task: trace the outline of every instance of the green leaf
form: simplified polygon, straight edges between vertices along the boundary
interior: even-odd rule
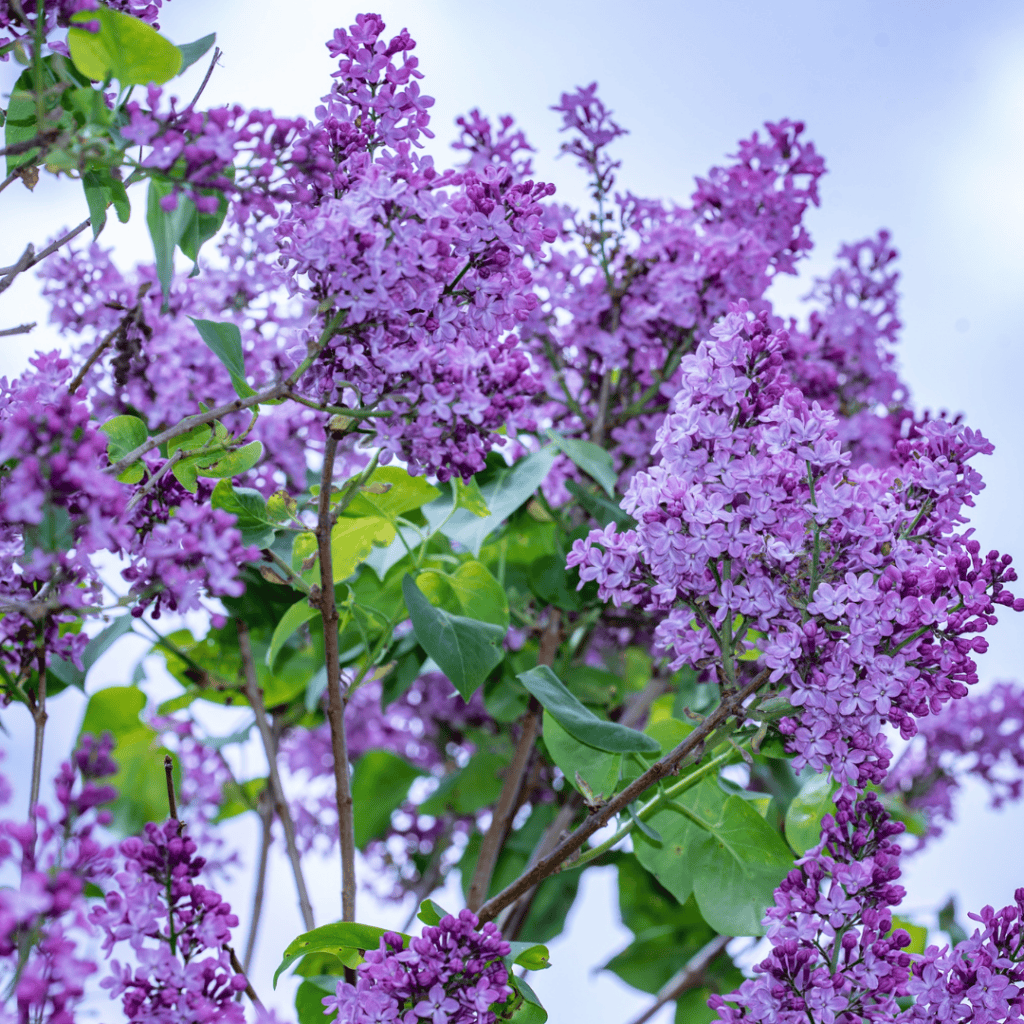
[[[335,583],[342,582],[352,575],[356,568],[373,550],[374,545],[389,544],[395,535],[394,526],[376,515],[358,518],[342,517],[331,530],[331,547],[333,578]],[[320,584],[319,558],[316,564],[302,577],[310,584]],[[295,559],[295,548],[293,548],[293,564]]]
[[[417,917],[420,921],[429,926],[436,926],[448,913],[445,909],[431,899],[427,899],[421,902]]]
[[[202,339],[210,350],[219,358],[228,371],[236,394],[242,398],[250,397],[256,393],[246,381],[244,359],[240,330],[234,323],[198,319],[190,316],[189,318],[197,329]]]
[[[146,441],[149,436],[148,428],[143,420],[129,415],[122,415],[113,418],[105,423],[99,428],[108,437],[107,448],[108,458],[111,464],[115,464]],[[118,476],[119,482],[133,484],[142,480],[145,472],[144,466],[141,460],[130,466]]]
[[[200,190],[205,194],[219,195],[218,210],[210,214],[198,212],[192,200],[181,194],[177,195],[177,204],[174,210],[165,211],[160,204],[160,199],[172,195],[175,187],[173,182],[151,178],[147,195],[147,223],[153,244],[158,277],[164,298],[165,312],[174,271],[173,256],[176,246],[196,264],[201,246],[218,232],[227,211],[227,199],[215,190]]]
[[[376,515],[394,524],[395,517],[434,501],[440,495],[440,491],[421,476],[412,476],[404,469],[394,466],[378,467],[354,498],[346,511],[346,515],[365,516]]]
[[[178,75],[182,74],[193,64],[204,56],[213,46],[216,40],[216,33],[212,33],[194,42],[180,45],[177,48],[181,54],[182,60]]]
[[[548,1019],[548,1015],[536,994],[524,979],[510,972],[508,982],[524,1001],[512,1018],[510,1024],[544,1024]]]
[[[510,952],[505,959],[509,967],[514,965],[523,967],[527,970],[533,971],[546,969],[550,967],[549,951],[547,946],[538,943],[524,942],[510,942]]]
[[[260,461],[263,451],[262,442],[254,441],[224,454],[218,453],[218,457],[212,464],[200,467],[197,471],[198,476],[209,478],[231,478],[243,474],[253,467]]]
[[[105,688],[94,693],[87,704],[79,736],[88,733],[98,737],[109,731],[117,743],[113,756],[120,770],[110,781],[119,793],[111,808],[113,816],[111,828],[124,835],[139,832],[149,821],[162,822],[168,817],[166,779],[163,762],[165,751],[160,745],[158,734],[139,719],[139,714],[146,705],[146,697],[136,686]],[[175,783],[180,788],[180,772],[178,761],[174,758]]]
[[[438,530],[472,552],[478,558],[481,545],[488,535],[530,498],[546,477],[554,462],[556,453],[552,446],[548,446],[520,460],[511,467],[499,470],[491,480],[479,489],[491,514],[482,518],[465,508],[459,508],[448,518],[452,502],[441,499],[423,508],[432,530]]]
[[[551,757],[573,787],[582,792],[576,774],[589,786],[592,793],[599,799],[606,798],[614,793],[619,780],[622,754],[613,754],[581,742],[568,733],[546,709],[543,716],[543,741]]]
[[[274,630],[266,656],[265,662],[267,667],[272,670],[279,654],[284,645],[293,634],[303,625],[319,613],[317,609],[313,608],[304,597],[290,607],[281,618]]]
[[[71,662],[61,658],[52,658],[47,668],[48,676],[58,679],[66,686],[70,685],[83,690],[88,672],[99,658],[119,639],[132,631],[133,618],[126,614],[118,618],[88,642],[81,656],[83,668],[79,669]],[[56,688],[51,688],[51,692],[56,692]]]
[[[467,701],[505,656],[501,646],[506,630],[499,626],[451,614],[433,606],[408,573],[402,583],[406,605],[419,643]]]
[[[274,525],[269,516],[266,502],[261,493],[254,489],[242,487],[233,487],[228,480],[222,479],[215,485],[211,498],[211,503],[214,508],[219,508],[236,516],[236,525],[242,533],[242,544],[255,546],[262,549],[270,547],[274,538]]]
[[[282,960],[274,975],[273,986],[275,988],[281,973],[297,959],[309,953],[330,953],[334,955],[341,955],[343,951],[356,950],[361,951],[378,948],[380,937],[390,930],[353,922],[336,922],[313,929],[300,935],[291,942],[284,952]],[[402,935],[408,945],[409,936]]]
[[[93,237],[96,238],[106,223],[106,210],[109,205],[114,205],[119,219],[123,224],[130,219],[130,203],[123,183],[112,175],[110,168],[105,167],[97,170],[89,170],[82,174],[83,187],[90,214]],[[95,95],[99,95],[93,90],[80,90]]]
[[[9,147],[33,139],[38,133],[34,70],[30,67],[19,76],[11,92],[4,129],[5,146]],[[34,148],[21,153],[7,154],[6,159],[6,170],[8,175],[18,167],[39,162],[40,149]],[[54,56],[47,56],[42,61],[42,87],[47,90],[55,86],[59,80],[54,70]],[[57,127],[73,131],[75,125],[74,117],[64,110],[56,123]],[[51,95],[46,102],[47,113],[54,112],[55,102]]]
[[[429,596],[437,592],[436,588],[432,591],[432,581],[440,581],[449,588],[456,604],[450,611],[465,613],[466,617],[497,625],[507,630],[509,623],[509,608],[505,591],[486,567],[480,562],[472,560],[464,563],[452,574],[443,573],[438,570],[426,570],[417,578],[420,588]]]
[[[584,488],[576,481],[569,479],[564,482],[566,488],[586,511],[595,519],[602,528],[614,521],[621,530],[635,529],[639,523],[623,510],[614,502],[597,493],[592,493]]]
[[[328,994],[325,990],[309,978],[301,982],[296,991],[295,1004],[297,1024],[328,1024],[336,1019],[336,1013],[332,1016],[325,1015],[325,1009],[322,1000]]]
[[[928,929],[916,924],[904,917],[893,915],[891,928],[888,935],[899,929],[906,931],[911,939],[910,945],[902,948],[904,953],[920,955],[924,953],[927,943]]]
[[[357,847],[363,850],[371,840],[385,833],[390,823],[392,812],[405,801],[410,785],[425,772],[387,750],[375,749],[366,752],[356,763],[352,778],[352,795],[354,806],[354,834]]]
[[[835,787],[829,773],[822,773],[808,778],[790,804],[785,817],[785,836],[790,845],[798,854],[802,855],[820,842],[822,820],[825,814],[835,814],[835,806],[831,796]]]
[[[465,767],[446,776],[432,795],[416,809],[420,813],[438,817],[450,809],[459,815],[469,815],[495,802],[500,795],[502,787],[501,774],[508,764],[508,759],[500,755],[484,751],[474,755]]]
[[[957,920],[955,899],[951,896],[946,903],[939,911],[938,916],[939,928],[947,934],[954,945],[958,944],[968,938],[966,931]]]
[[[694,895],[705,921],[721,934],[740,935],[760,935],[764,933],[762,921],[766,908],[774,902],[774,890],[793,865],[792,856],[780,837],[751,804],[736,795],[728,796],[712,781],[705,781],[684,795],[682,801],[702,823],[704,831],[695,830],[688,848],[692,862]]]
[[[477,482],[475,477],[471,477],[468,483],[464,482],[460,476],[454,476],[451,482],[455,490],[454,508],[459,509],[464,509],[476,516],[483,518],[490,514],[490,510]]]
[[[96,81],[103,81],[109,76],[116,78],[122,86],[141,85],[152,83],[162,84],[179,73],[183,60],[182,52],[146,23],[129,15],[101,6],[96,10],[80,12],[72,16],[68,37],[68,46],[73,63],[81,73]],[[75,27],[76,23],[97,21],[101,27],[98,33]]]
[[[590,441],[563,437],[553,430],[549,429],[544,432],[549,440],[563,452],[577,467],[585,472],[603,488],[609,498],[615,498],[615,487],[618,475],[615,470],[611,454],[600,446]]]
[[[539,666],[528,671],[520,673],[516,676],[528,690],[571,736],[583,743],[601,750],[613,753],[653,753],[661,750],[658,742],[645,734],[617,723],[600,719],[576,698],[548,666]]]

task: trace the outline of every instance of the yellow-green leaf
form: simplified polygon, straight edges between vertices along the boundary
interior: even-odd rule
[[[73,15],[68,35],[68,46],[73,63],[81,73],[96,81],[103,81],[109,76],[116,78],[122,86],[164,83],[179,73],[182,63],[182,52],[145,22],[126,14],[102,6],[93,11],[83,11]],[[99,22],[99,32],[93,32],[75,25]]]

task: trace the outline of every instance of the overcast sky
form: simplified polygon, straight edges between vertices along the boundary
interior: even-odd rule
[[[397,0],[377,6],[394,32],[406,25],[418,41],[424,91],[434,96],[435,153],[441,161],[456,116],[477,105],[486,114],[513,113],[538,149],[537,176],[557,183],[562,200],[583,201],[583,183],[572,164],[555,160],[558,118],[548,109],[562,91],[598,79],[602,96],[631,134],[617,144],[623,162],[619,184],[641,195],[686,199],[694,179],[767,119],[803,119],[830,169],[821,186],[822,206],[806,219],[817,248],[801,279],[775,294],[782,309],[793,312],[813,273],[827,272],[838,245],[889,228],[903,256],[901,368],[919,407],[961,411],[996,444],[996,454],[980,465],[989,484],[973,516],[983,548],[998,547],[1024,560],[1020,510],[1024,501],[1024,402],[1021,398],[1024,255],[1024,5],[1012,0],[881,0],[874,2],[735,0],[620,3],[522,0],[514,4]],[[308,115],[329,84],[330,63],[322,42],[361,7],[308,0],[290,8],[263,0],[173,0],[162,19],[163,32],[180,44],[216,30],[224,54],[206,98]],[[1017,854],[1024,821],[1021,808],[992,815],[972,789],[957,828],[906,865],[907,906],[923,915],[955,891],[966,909],[1009,902],[1023,879]],[[593,896],[575,911],[570,936],[551,947],[557,969],[534,980],[557,1021],[624,1022],[647,1002],[605,975],[592,979],[587,972],[629,940],[611,904],[614,871],[588,882]],[[23,247],[85,216],[77,184],[44,179],[31,197],[17,184],[0,196],[0,266],[13,262]],[[1024,657],[1024,622],[1012,616],[987,636],[993,646],[981,665],[982,682],[1019,677]],[[259,971],[271,970],[285,941],[299,929],[283,860],[274,865],[279,908],[265,921]],[[0,297],[0,327],[45,317],[28,278]],[[47,762],[54,765],[77,726],[76,696],[57,700]],[[4,339],[0,375],[20,371],[32,347],[53,347],[55,337],[43,326],[29,339]],[[112,223],[105,236],[126,258],[147,258],[144,224],[138,212],[126,229]],[[320,921],[330,920],[335,902],[335,869],[312,870]],[[102,664],[91,685],[126,681],[121,657]],[[15,732],[8,768],[20,763],[26,740]],[[202,69],[194,68],[179,90],[190,98]],[[245,923],[247,885],[231,892]],[[0,88],[10,89],[10,65],[0,68]]]

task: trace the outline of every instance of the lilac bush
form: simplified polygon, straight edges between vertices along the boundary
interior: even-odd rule
[[[1024,713],[1016,684],[972,690],[1001,609],[1024,611],[1011,556],[985,548],[969,522],[992,444],[964,419],[917,409],[899,372],[898,254],[887,231],[841,247],[834,271],[814,281],[800,317],[782,318],[770,293],[776,276],[799,274],[826,164],[798,120],[771,121],[697,181],[686,203],[640,197],[624,187],[614,144],[626,132],[593,84],[560,95],[561,151],[587,176],[588,206],[574,210],[533,174],[531,144],[512,117],[460,116],[454,161],[440,160],[414,37],[367,13],[327,41],[331,77],[311,119],[203,101],[204,86],[184,104],[172,79],[213,47],[212,35],[179,49],[157,33],[160,2],[0,3],[0,53],[25,63],[4,115],[6,187],[48,171],[80,180],[90,217],[4,270],[0,291],[34,265],[65,350],[36,354],[26,372],[0,385],[0,690],[31,715],[34,741],[27,818],[2,822],[0,860],[17,886],[0,892],[6,1021],[68,1024],[112,999],[129,1022],[208,1024],[277,1019],[260,998],[294,967],[297,1021],[444,1023],[547,1020],[524,974],[543,969],[589,865],[616,865],[622,919],[635,938],[606,968],[685,1018],[790,1022],[1021,1020],[1023,888],[1005,910],[983,909],[971,936],[949,924],[950,945],[926,945],[892,914],[904,898],[899,861],[940,831],[964,778],[979,777],[998,805],[1021,796]],[[146,637],[179,689],[155,709],[143,689],[153,664],[141,660],[128,686],[85,689],[90,668],[127,633]],[[40,784],[48,708],[74,687],[89,695],[80,741],[48,796]],[[294,940],[258,934],[272,848],[285,853],[304,929]],[[142,183],[155,260],[125,268],[98,238],[110,209],[126,221]],[[340,919],[317,925],[307,871],[313,851],[340,863]],[[357,854],[368,890],[408,903],[410,936],[358,921]],[[252,867],[254,904],[242,961],[236,954],[238,917],[214,886]],[[255,814],[262,836],[254,858],[224,841],[224,820]],[[731,936],[765,934],[768,951],[746,979],[728,951]],[[452,914],[430,899],[458,874],[466,907]],[[251,967],[259,941],[282,959],[272,980]],[[242,745],[258,746],[267,771],[246,779]],[[244,725],[218,736],[222,705],[242,711]]]

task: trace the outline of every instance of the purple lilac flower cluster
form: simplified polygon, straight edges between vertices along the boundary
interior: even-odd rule
[[[94,835],[96,825],[109,822],[109,812],[99,809],[117,794],[102,781],[118,770],[109,755],[114,743],[109,735],[98,741],[86,734],[70,760],[62,764],[54,784],[61,813],[51,821],[47,809],[39,804],[29,822],[0,821],[0,864],[14,860],[14,842],[21,848],[20,886],[0,889],[0,967],[17,1005],[17,1015],[4,1020],[44,1020],[58,1024],[71,1024],[75,1008],[84,996],[86,979],[97,970],[96,963],[79,955],[79,932],[87,928],[84,886],[108,880],[114,869],[114,850],[101,844]],[[5,803],[11,791],[5,778],[0,785],[0,796]]]
[[[333,335],[299,386],[317,400],[375,412],[375,437],[384,461],[402,457],[414,472],[435,472],[440,479],[479,472],[501,426],[513,431],[532,422],[526,401],[536,386],[514,331],[538,304],[525,258],[538,255],[556,233],[542,223],[542,203],[554,186],[517,179],[514,169],[491,162],[476,169],[438,173],[431,159],[413,148],[428,130],[430,98],[419,93],[415,58],[408,57],[414,43],[405,32],[384,43],[384,23],[375,15],[362,15],[348,32],[339,28],[328,48],[340,59],[335,84],[317,112],[318,120],[295,144],[292,207],[278,224],[278,240],[296,288],[324,311],[309,344],[325,324]]]
[[[892,1019],[899,1010],[894,998],[905,993],[912,957],[902,950],[912,942],[906,930],[894,928],[890,908],[899,904],[906,892],[898,883],[900,847],[895,840],[905,826],[890,820],[877,797],[870,792],[856,802],[840,797],[834,814],[824,819],[821,843],[802,858],[776,891],[775,905],[768,910],[765,920],[772,949],[769,957],[755,967],[756,976],[727,997],[712,996],[709,1003],[724,1021],[772,1022],[776,1024],[835,1021],[852,1022]]]
[[[567,564],[580,566],[580,581],[597,580],[601,599],[639,604],[662,617],[656,633],[657,645],[674,656],[674,668],[687,664],[734,683],[743,659],[756,659],[787,692],[800,717],[782,721],[800,767],[830,768],[848,793],[868,782],[881,782],[891,757],[882,726],[891,722],[907,737],[915,734],[914,718],[937,712],[949,699],[964,696],[977,676],[972,654],[988,647],[981,634],[996,622],[995,605],[1024,608],[1004,586],[1016,578],[1008,556],[981,556],[978,542],[959,531],[982,481],[968,460],[992,447],[979,433],[945,420],[921,421],[894,449],[892,467],[851,466],[832,413],[806,400],[784,371],[788,332],[775,331],[740,304],[711,330],[712,337],[680,362],[681,383],[653,450],[660,463],[634,477],[622,505],[640,523],[636,529],[617,533],[614,523],[574,544]]]
[[[118,943],[128,942],[137,966],[112,960],[110,974],[100,982],[113,999],[120,996],[127,1020],[141,1024],[167,1024],[184,1020],[205,1024],[242,1024],[245,1015],[235,997],[247,986],[245,976],[235,972],[225,946],[239,920],[218,894],[195,881],[205,866],[204,858],[196,856],[197,845],[173,819],[162,825],[146,824],[145,839],[130,837],[119,845],[124,863],[102,905],[94,907],[88,919],[104,933],[103,949],[109,953]]]
[[[954,948],[931,946],[921,955],[904,952],[911,940],[905,929],[895,927],[891,911],[906,894],[899,884],[901,848],[894,838],[903,831],[903,824],[891,821],[875,794],[867,792],[854,803],[847,798],[837,799],[836,814],[824,818],[821,843],[801,859],[776,891],[775,903],[764,918],[772,948],[768,957],[754,968],[755,976],[727,996],[713,995],[708,1003],[722,1021],[773,1024],[901,1024],[929,1021],[987,1024],[1021,1020],[1024,1007],[1024,888],[1015,892],[1015,905],[996,912],[990,906],[971,918],[984,926]]]
[[[825,168],[813,145],[802,138],[803,124],[787,122],[766,125],[768,139],[756,135],[741,143],[733,164],[712,169],[706,179],[699,179],[689,208],[645,200],[628,193],[610,197],[616,164],[605,148],[624,132],[590,88],[562,96],[563,128],[577,134],[563,146],[589,173],[599,210],[590,221],[573,210],[550,210],[564,242],[536,273],[547,299],[530,319],[525,335],[534,360],[542,369],[544,391],[537,413],[565,435],[612,439],[611,451],[624,489],[634,472],[649,465],[657,428],[679,383],[678,364],[734,301],[747,300],[756,312],[771,310],[764,294],[776,273],[795,273],[795,264],[812,246],[801,222],[807,207],[818,202],[817,183]],[[565,500],[562,479],[577,475],[565,459],[545,485],[554,500]]]
[[[127,489],[105,473],[107,440],[90,420],[89,408],[81,398],[68,394],[67,385],[71,375],[70,362],[55,352],[32,358],[32,368],[12,383],[0,378],[0,599],[6,607],[0,630],[6,664],[19,675],[37,656],[39,625],[28,603],[41,598],[54,610],[77,609],[97,601],[100,585],[92,560],[97,551],[122,549],[132,543],[132,531],[121,521],[127,499]],[[45,619],[43,640],[49,653],[77,661],[88,639],[85,634],[58,635],[60,621],[71,621],[66,615],[54,614]]]
[[[497,1018],[493,1005],[505,1003],[513,993],[508,983],[508,972],[502,959],[511,950],[491,921],[477,931],[479,921],[470,910],[462,910],[457,918],[448,914],[435,926],[426,926],[421,936],[411,939],[407,950],[400,935],[391,932],[382,936],[378,949],[367,951],[365,962],[358,966],[355,986],[341,980],[334,995],[323,998],[327,1013],[337,1011],[337,1024],[367,1024],[386,1021],[413,1024],[427,1018],[434,1024],[492,1024]]]
[[[1019,800],[1024,790],[1024,690],[1016,683],[999,683],[987,690],[950,703],[937,715],[924,720],[919,727],[918,734],[896,760],[885,782],[885,790],[901,792],[909,807],[927,814],[929,832],[919,842],[942,833],[942,824],[953,820],[953,801],[963,779],[974,775],[987,786],[994,807]]]
[[[223,195],[234,201],[233,218],[244,220],[249,213],[274,214],[273,185],[283,167],[289,148],[305,122],[301,119],[276,118],[271,111],[248,110],[238,105],[198,111],[190,105],[179,112],[176,98],[171,97],[163,110],[164,90],[153,84],[147,88],[147,108],[134,100],[125,107],[128,124],[120,130],[127,140],[145,148],[141,166],[165,172],[175,184],[175,190],[159,201],[164,211],[176,209],[179,191],[183,191],[201,213],[215,213]]]

